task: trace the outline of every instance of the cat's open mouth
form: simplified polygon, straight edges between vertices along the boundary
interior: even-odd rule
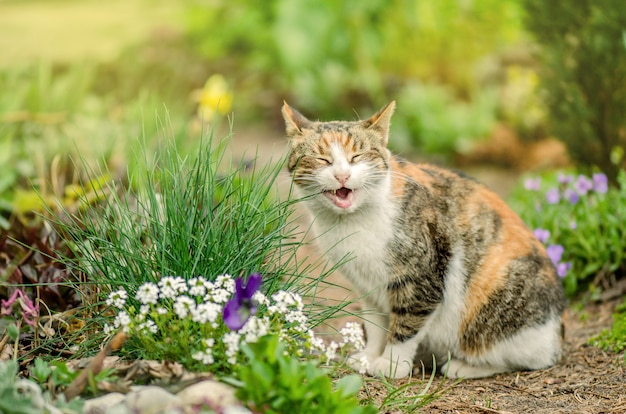
[[[325,191],[322,193],[329,199],[337,206],[344,209],[350,207],[353,201],[354,190],[343,187],[335,190],[331,190]]]

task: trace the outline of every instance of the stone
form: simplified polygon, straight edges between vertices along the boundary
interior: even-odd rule
[[[205,380],[192,385],[180,391],[177,396],[185,407],[199,407],[206,406],[216,411],[221,411],[224,407],[241,406],[241,404],[235,396],[235,389],[227,384],[212,380]]]
[[[125,405],[134,413],[141,414],[157,414],[166,412],[170,413],[183,412],[180,398],[157,386],[139,386],[133,388],[133,390],[126,395]]]
[[[100,397],[87,400],[83,407],[83,412],[86,414],[104,414],[110,412],[110,408],[124,401],[126,397],[124,394],[118,393],[117,392],[104,395]]]

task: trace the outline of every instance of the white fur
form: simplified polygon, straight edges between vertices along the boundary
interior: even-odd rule
[[[452,378],[464,377],[469,378],[476,378],[519,369],[539,369],[546,368],[556,363],[560,356],[561,343],[560,330],[560,318],[555,314],[551,319],[539,326],[525,328],[511,337],[496,343],[494,347],[478,357],[470,356],[463,356],[465,366],[461,366],[458,361],[452,360],[442,367],[442,374],[448,370],[447,375]],[[479,375],[481,369],[485,370],[485,375]]]

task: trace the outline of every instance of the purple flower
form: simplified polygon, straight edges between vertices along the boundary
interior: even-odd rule
[[[570,204],[574,205],[575,204],[579,201],[580,196],[577,192],[569,188],[564,191],[563,197],[568,200]]]
[[[576,221],[572,220],[570,223],[570,229],[575,230],[577,228],[577,224]]]
[[[550,188],[546,193],[546,199],[549,205],[550,204],[557,204],[560,200],[560,196],[558,188]]]
[[[12,313],[13,307],[16,302],[20,305],[22,317],[27,324],[34,326],[35,324],[35,319],[39,314],[39,306],[34,304],[21,289],[16,289],[8,300],[0,300],[0,306],[1,308],[0,315],[9,315]]]
[[[556,265],[557,274],[560,278],[564,278],[572,266],[571,262],[561,262]]]
[[[593,188],[593,182],[588,178],[583,175],[579,175],[578,178],[574,184],[574,187],[577,193],[581,196],[583,196],[587,194],[587,192]]]
[[[603,194],[607,192],[608,190],[608,180],[606,175],[602,173],[595,173],[597,174],[593,174],[592,178],[593,184],[593,190],[598,193]]]
[[[260,287],[262,282],[260,274],[254,273],[249,276],[246,286],[243,283],[243,278],[237,278],[235,281],[235,293],[231,300],[226,303],[223,313],[223,319],[228,328],[233,331],[237,331],[243,327],[251,315],[255,315],[257,308],[257,304],[253,297]]]
[[[564,247],[561,245],[554,245],[552,244],[547,246],[546,251],[549,257],[554,264],[556,266],[557,266],[561,259],[564,252]]]
[[[536,228],[533,232],[535,236],[541,243],[545,243],[548,239],[550,236],[550,231],[545,229],[540,228]]]
[[[540,177],[537,177],[533,178],[529,178],[524,181],[524,188],[527,190],[533,191],[537,191],[540,189],[541,179]]]
[[[558,179],[559,183],[563,184],[567,184],[573,182],[574,178],[572,175],[566,175],[562,173],[559,173],[558,175]]]

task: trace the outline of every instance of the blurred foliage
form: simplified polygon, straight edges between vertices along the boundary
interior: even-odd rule
[[[160,96],[152,90],[141,88],[141,80],[137,78],[137,95],[123,99],[116,92],[104,93],[100,92],[103,68],[88,64],[76,65],[67,68],[44,64],[0,70],[0,162],[5,169],[0,182],[0,229],[8,229],[7,215],[12,212],[22,216],[34,210],[42,211],[42,204],[53,205],[55,199],[65,203],[75,203],[75,185],[84,173],[83,167],[93,167],[102,161],[116,174],[125,170],[127,163],[131,168],[142,164],[136,157],[138,145],[141,138],[151,141],[159,134],[159,115],[157,109],[162,105]],[[187,116],[183,122],[180,113],[192,112],[192,101],[187,92],[188,107],[174,105],[168,112],[173,128],[187,128]],[[75,160],[81,160],[85,165],[76,165]]]
[[[551,172],[540,176],[527,179],[524,187],[516,188],[508,199],[509,204],[532,230],[542,229],[548,231],[547,244],[559,244],[564,247],[563,262],[571,262],[571,268],[562,279],[566,294],[571,297],[586,292],[597,295],[600,290],[612,288],[617,281],[626,278],[626,228],[622,225],[626,219],[626,170],[621,170],[618,176],[618,187],[607,187],[607,180],[604,174],[596,173],[591,179],[581,174],[567,174]],[[594,182],[604,175],[603,185],[599,185]]]
[[[596,165],[607,173],[612,182],[616,182],[619,166],[611,162],[611,155],[617,147],[624,149],[626,145],[626,8],[622,0],[580,0],[574,6],[567,2],[536,0],[522,0],[527,12],[526,24],[542,47],[541,54],[543,69],[541,75],[542,85],[546,92],[547,102],[550,113],[550,127],[554,134],[566,144],[574,160],[584,165]]]
[[[497,96],[487,84],[491,75],[479,72],[483,61],[522,41],[521,10],[517,0],[443,1],[391,1],[377,0],[336,2],[331,0],[272,0],[260,3],[249,0],[217,1],[188,0],[188,37],[197,50],[210,61],[220,61],[229,77],[248,97],[234,104],[247,113],[262,107],[275,114],[282,98],[322,118],[354,118],[354,111],[366,115],[392,99],[398,99],[398,111],[394,118],[397,129],[398,146],[406,147],[410,144],[426,152],[448,155],[452,152],[465,149],[469,141],[487,136],[497,115]]]

